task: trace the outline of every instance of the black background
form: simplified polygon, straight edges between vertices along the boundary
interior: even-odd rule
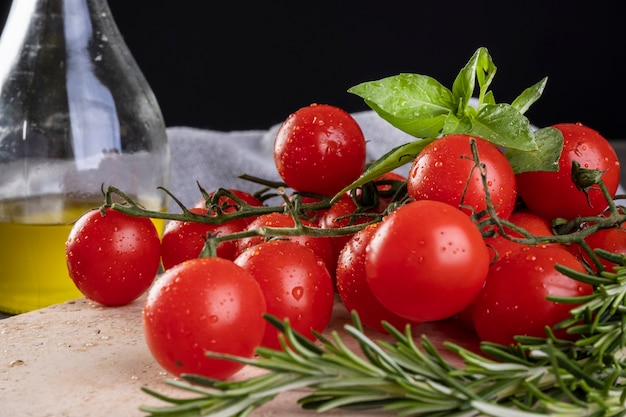
[[[334,104],[352,112],[368,109],[361,99],[346,92],[348,88],[361,82],[406,72],[429,74],[450,88],[456,75],[479,46],[488,48],[498,69],[492,88],[498,102],[511,102],[521,91],[548,75],[549,80],[543,96],[526,114],[540,127],[559,122],[581,122],[598,130],[609,139],[626,139],[626,132],[623,126],[626,88],[623,82],[626,26],[617,2],[579,1],[360,1],[232,1],[228,2],[109,0],[109,4],[122,34],[157,96],[168,126],[183,125],[221,130],[266,129],[300,107],[316,102]],[[2,22],[8,10],[9,1],[2,0]]]

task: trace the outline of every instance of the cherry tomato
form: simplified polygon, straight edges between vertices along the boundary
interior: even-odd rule
[[[372,292],[366,280],[365,267],[366,247],[380,223],[373,223],[353,235],[344,246],[339,255],[336,276],[338,293],[345,307],[349,311],[356,310],[363,325],[381,332],[387,332],[380,323],[385,320],[398,329],[403,329],[407,323],[413,325],[418,324],[396,314],[392,312],[381,304]]]
[[[275,139],[273,156],[278,173],[287,185],[297,191],[305,191],[328,196],[332,196],[357,179],[363,172],[366,156],[366,142],[361,128],[349,113],[337,107],[324,104],[314,104],[302,108],[289,115],[280,127]]]
[[[497,262],[491,267],[484,287],[471,306],[473,325],[480,339],[506,345],[514,343],[514,335],[524,335],[540,337],[546,337],[545,326],[552,327],[568,317],[574,305],[547,301],[547,296],[561,296],[570,297],[588,295],[594,290],[591,286],[572,279],[555,270],[555,264],[559,264],[581,272],[586,271],[581,263],[570,253],[561,247],[552,245],[526,246]],[[558,332],[558,336],[565,337],[564,332]]]
[[[104,215],[98,210],[89,211],[78,219],[71,230],[66,243],[66,261],[70,278],[85,297],[107,306],[118,306],[128,304],[143,294],[152,283],[157,273],[160,262],[160,239],[156,228],[149,218],[135,217],[107,208]]]
[[[331,277],[323,261],[310,249],[296,242],[287,240],[273,240],[256,245],[245,251],[234,260],[235,264],[250,272],[257,280],[264,294],[267,305],[267,312],[281,319],[288,319],[293,328],[311,340],[316,340],[310,330],[315,330],[321,333],[327,326],[330,321],[334,302],[334,291]],[[278,349],[280,346],[277,329],[267,325],[262,343],[265,347]]]
[[[485,199],[485,191],[480,171],[476,169],[471,150],[470,139],[475,139],[480,162],[485,165],[489,194],[499,217],[507,219],[513,211],[517,199],[515,175],[513,169],[502,151],[493,144],[481,138],[462,134],[454,134],[440,138],[426,146],[415,159],[409,171],[407,189],[409,196],[417,200],[427,199],[444,202],[460,208],[467,214],[484,210],[486,206]]]
[[[333,277],[336,266],[336,258],[332,243],[330,240],[324,237],[316,237],[305,235],[299,235],[295,236],[284,236],[280,239],[287,239],[295,241],[310,249],[319,256],[321,257],[329,271],[333,271]],[[295,226],[295,222],[292,216],[284,213],[275,212],[259,216],[248,225],[247,230],[253,230],[264,227],[286,228]],[[237,240],[237,256],[251,246],[264,242],[265,238],[261,236],[254,236]],[[301,219],[301,223],[305,226],[310,227],[318,227],[314,222]]]
[[[508,221],[520,227],[535,236],[553,236],[553,232],[549,221],[531,212],[525,211],[514,211],[509,218]],[[514,251],[526,245],[512,241],[501,235],[497,234],[491,237],[485,239],[490,251],[491,261],[497,259],[499,260],[510,255]],[[508,235],[521,238],[523,235],[510,229],[505,227],[505,230]]]
[[[230,354],[250,358],[261,342],[265,329],[266,323],[262,316],[266,310],[265,298],[258,283],[250,273],[229,260],[216,257],[192,259],[177,265],[163,273],[149,290],[143,311],[143,324],[146,343],[155,360],[167,371],[177,377],[186,372],[221,380],[228,378],[244,366],[236,362],[206,357],[206,351]]]
[[[205,240],[208,235],[227,235],[242,231],[246,227],[246,223],[237,220],[227,222],[220,224],[208,224],[190,221],[176,221],[172,220],[167,223],[161,239],[161,257],[163,269],[166,270],[186,260],[197,258],[200,254],[205,244]],[[217,256],[227,259],[234,260],[236,252],[236,240],[228,240],[220,243],[216,248]],[[198,214],[206,214],[207,210],[203,208],[192,207],[188,211]]]
[[[610,143],[596,131],[579,123],[565,123],[552,126],[562,131],[564,139],[563,149],[559,161],[559,172],[534,171],[517,174],[517,182],[519,195],[531,211],[551,221],[556,218],[573,219],[578,216],[594,216],[602,212],[607,206],[607,201],[597,186],[588,190],[588,199],[584,192],[578,190],[573,182],[571,177],[573,161],[577,161],[582,168],[604,171],[602,179],[612,197],[614,197],[620,181],[620,163],[614,150]]]
[[[481,234],[471,218],[454,206],[434,200],[418,200],[403,205],[384,218],[367,245],[365,265],[366,279],[375,297],[387,308],[396,314],[416,322],[425,322],[443,319],[456,314],[469,305],[484,284],[489,266],[489,254]]]

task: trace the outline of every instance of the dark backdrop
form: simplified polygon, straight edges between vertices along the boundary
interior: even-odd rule
[[[535,124],[543,126],[559,122],[581,122],[597,129],[609,139],[626,138],[623,126],[625,86],[623,82],[626,26],[617,8],[618,2],[578,1],[365,1],[234,1],[224,2],[192,1],[166,2],[130,0],[108,0],[113,14],[130,48],[156,94],[168,126],[185,125],[222,130],[264,129],[283,120],[291,111],[314,102],[335,104],[350,111],[367,110],[361,99],[346,92],[351,85],[403,72],[428,74],[450,87],[456,74],[479,46],[488,47],[498,69],[492,88],[498,101],[510,102],[516,95],[545,76],[550,77],[544,95],[527,114]],[[8,7],[8,0],[2,0],[3,21]]]

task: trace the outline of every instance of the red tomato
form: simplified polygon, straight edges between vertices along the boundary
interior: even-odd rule
[[[164,369],[177,377],[186,372],[221,380],[228,378],[244,366],[235,362],[207,357],[205,351],[230,354],[250,358],[260,344],[265,330],[266,323],[262,316],[266,310],[266,303],[259,285],[249,272],[225,259],[213,257],[194,259],[175,266],[160,276],[149,290],[143,312],[144,333],[148,348],[155,359]]]
[[[420,200],[405,204],[384,218],[367,245],[365,267],[367,281],[376,298],[387,308],[396,314],[416,322],[427,322],[446,318],[456,314],[468,306],[484,284],[489,264],[489,254],[479,230],[469,217],[455,207],[445,203],[429,200]]]
[[[274,160],[278,173],[287,185],[297,191],[305,191],[328,196],[332,196],[357,179],[362,173],[365,165],[366,153],[365,139],[360,127],[350,114],[340,108],[324,104],[315,104],[302,108],[288,116],[277,132],[274,147]]]
[[[491,198],[499,217],[508,218],[513,211],[516,201],[516,182],[514,172],[506,157],[498,147],[484,139],[462,134],[454,134],[440,138],[426,146],[415,159],[409,171],[407,189],[409,196],[417,200],[423,199],[441,201],[462,209],[467,215],[486,209],[484,188],[480,172],[475,166],[470,145],[470,138],[475,138],[480,162],[486,166],[487,182]]]
[[[221,224],[208,224],[190,221],[169,221],[166,226],[161,239],[161,257],[163,269],[166,270],[186,260],[197,258],[200,254],[205,244],[205,240],[209,234],[214,235],[227,235],[242,231],[246,226],[245,222],[235,220]],[[229,240],[220,243],[216,248],[217,256],[227,259],[234,260],[236,251],[236,240]],[[193,207],[188,210],[197,214],[206,214],[207,210],[202,208]]]
[[[584,192],[578,190],[571,179],[572,165],[573,161],[577,161],[582,168],[604,171],[601,178],[612,196],[615,196],[620,180],[620,164],[615,151],[607,140],[596,131],[579,123],[565,123],[552,126],[562,131],[564,139],[563,149],[559,162],[559,172],[525,172],[517,175],[517,182],[519,195],[531,211],[551,221],[556,218],[573,219],[578,216],[592,216],[600,214],[607,206],[607,201],[597,186],[588,190],[588,199]]]
[[[324,237],[316,237],[305,235],[300,235],[296,236],[284,236],[279,238],[283,239],[287,239],[295,241],[310,249],[322,258],[328,270],[334,272],[336,265],[336,258],[333,247],[332,242],[328,239]],[[248,225],[247,230],[254,230],[264,226],[280,228],[295,227],[295,220],[289,214],[275,212],[259,216]],[[248,248],[254,245],[264,242],[265,238],[261,236],[252,236],[254,237],[244,238],[237,241],[237,256]],[[304,226],[313,227],[317,227],[315,223],[302,219],[301,222]]]
[[[551,302],[546,299],[547,295],[572,297],[590,294],[594,290],[591,286],[569,278],[556,270],[554,265],[559,264],[581,272],[585,272],[584,266],[570,253],[561,247],[552,245],[526,246],[496,263],[491,267],[484,287],[471,306],[473,325],[480,339],[506,345],[514,343],[514,335],[522,335],[545,337],[545,326],[551,327],[569,317],[569,312],[575,305]],[[558,336],[565,337],[564,332],[559,332]]]
[[[508,220],[512,223],[522,228],[535,236],[553,236],[551,225],[549,221],[533,213],[525,211],[514,211],[511,215]],[[498,234],[484,240],[489,248],[492,262],[498,255],[498,260],[508,256],[517,249],[527,246],[523,244],[512,241]],[[507,228],[504,229],[510,236],[522,238],[523,235]]]
[[[324,331],[330,321],[334,302],[334,291],[331,277],[323,261],[310,249],[296,242],[287,240],[273,240],[256,245],[244,252],[233,261],[254,276],[260,285],[267,303],[267,312],[281,319],[289,319],[291,327],[311,340],[316,340],[310,330]],[[277,329],[267,325],[263,339],[262,345],[269,348],[280,348]]]
[[[104,217],[99,210],[92,210],[80,217],[73,227],[66,242],[66,260],[69,274],[75,285],[87,298],[107,306],[118,306],[127,304],[139,297],[152,283],[157,273],[160,262],[160,239],[156,228],[149,218],[135,217],[107,208]]]
[[[418,324],[396,314],[392,312],[381,304],[372,292],[366,280],[365,267],[366,247],[380,223],[374,223],[361,230],[351,237],[343,248],[339,255],[336,276],[338,293],[344,305],[348,311],[356,310],[363,325],[382,332],[386,332],[380,322],[387,321],[398,329],[403,329],[406,324],[414,325]]]

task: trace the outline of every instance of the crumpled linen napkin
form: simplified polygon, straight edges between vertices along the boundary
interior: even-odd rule
[[[261,186],[238,178],[243,173],[275,181],[281,181],[276,170],[272,154],[274,138],[279,125],[275,125],[267,130],[253,130],[225,132],[188,127],[171,127],[167,129],[171,152],[171,183],[169,189],[186,207],[192,206],[201,198],[198,183],[208,192],[221,188],[236,188],[244,191],[256,192]],[[362,129],[367,142],[367,161],[375,160],[396,146],[415,140],[415,138],[394,127],[371,110],[352,114]],[[174,201],[170,199],[168,210],[172,212],[180,212],[179,208]]]

